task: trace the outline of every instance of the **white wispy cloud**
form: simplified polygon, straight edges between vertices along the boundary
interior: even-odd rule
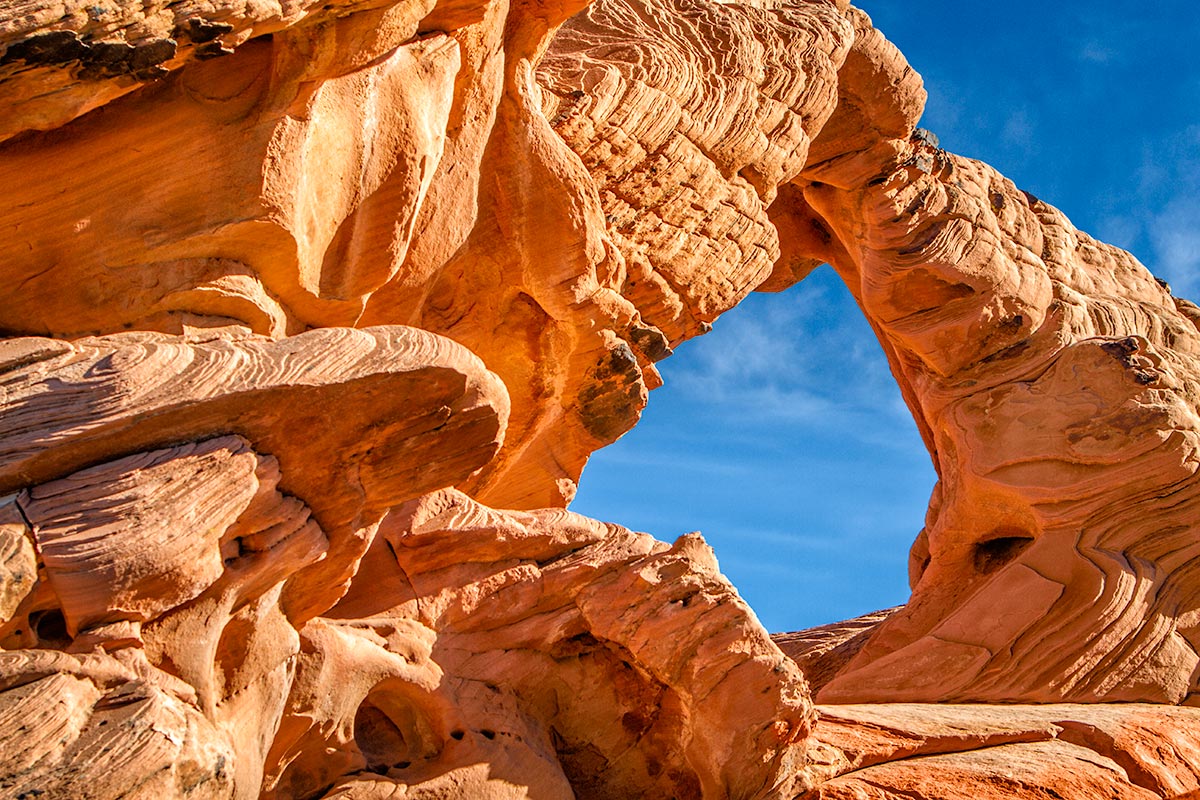
[[[1200,299],[1200,124],[1166,131],[1151,138],[1144,147],[1127,203],[1130,210],[1127,215],[1107,221],[1098,232],[1101,238],[1128,249],[1141,259],[1150,270],[1170,283],[1175,294],[1193,300]]]
[[[676,472],[692,472],[710,475],[743,476],[749,471],[746,465],[738,462],[716,457],[704,457],[693,452],[685,453],[663,449],[650,451],[644,450],[631,451],[614,448],[606,453],[606,460],[611,464],[624,466],[637,470],[668,470]]]
[[[1078,55],[1079,59],[1083,61],[1095,64],[1105,64],[1111,62],[1117,55],[1116,51],[1099,40],[1095,39],[1089,39],[1083,43],[1079,50]]]
[[[1100,220],[1094,233],[1099,240],[1133,252],[1137,247],[1137,243],[1143,232],[1143,222],[1136,217],[1124,215],[1110,215],[1104,217]]]
[[[728,422],[736,423],[740,417],[757,422],[773,418],[781,423],[823,425],[860,421],[871,418],[891,420],[908,416],[879,345],[854,302],[826,268],[783,295],[754,297],[716,322],[713,333],[683,346],[692,349],[688,358],[664,362],[663,374],[669,384],[721,412]]]
[[[1200,197],[1189,195],[1174,198],[1155,214],[1150,222],[1148,231],[1152,249],[1155,270],[1169,282],[1177,295],[1192,299],[1200,298]]]
[[[1021,150],[1028,150],[1036,144],[1036,136],[1035,116],[1028,108],[1022,107],[1010,112],[1005,120],[1001,133],[1001,137],[1006,144]]]

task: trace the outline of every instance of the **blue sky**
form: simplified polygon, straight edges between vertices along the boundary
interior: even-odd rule
[[[716,551],[723,569],[772,632],[801,629],[905,602],[907,549],[920,527],[934,478],[929,460],[870,329],[834,274],[824,267],[798,286],[780,295],[755,295],[716,322],[713,333],[684,345],[660,366],[667,385],[653,393],[640,425],[615,444],[593,455],[571,509],[670,539],[700,529]],[[922,125],[938,134],[945,149],[988,161],[1030,192],[1060,208],[1081,228],[1131,251],[1183,296],[1200,300],[1200,13],[1193,1],[968,3],[935,1],[861,0],[860,4],[924,77],[930,98]]]

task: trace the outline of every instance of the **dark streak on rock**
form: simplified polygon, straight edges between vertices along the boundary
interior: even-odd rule
[[[194,56],[201,61],[233,54],[234,50],[218,40],[202,44],[194,50]]]
[[[597,366],[590,373],[588,382],[579,394],[579,413],[586,430],[600,441],[611,442],[631,428],[639,418],[644,397],[641,372],[635,355],[628,345],[621,343],[609,351]]]
[[[628,338],[632,345],[644,356],[652,362],[657,362],[671,355],[673,351],[669,348],[669,343],[665,335],[657,327],[634,324],[629,328]]]
[[[213,42],[220,37],[233,31],[233,25],[226,23],[208,21],[201,18],[190,18],[187,22],[187,26],[178,28],[177,35],[181,37],[185,37],[198,44]]]
[[[45,33],[41,33],[11,44],[0,58],[0,65],[22,60],[28,65],[44,65],[65,64],[79,59],[85,55],[89,48],[73,31],[51,31]]]
[[[28,65],[51,66],[64,66],[76,63],[82,64],[77,76],[84,80],[97,80],[132,74],[143,81],[165,76],[168,71],[160,65],[174,57],[177,51],[177,42],[172,39],[156,39],[137,45],[119,40],[89,43],[80,39],[76,33],[69,31],[54,31],[33,36],[10,45],[0,58],[0,65],[21,61]]]
[[[173,58],[177,51],[177,42],[173,39],[157,39],[136,47],[129,63],[132,70],[136,72],[153,68]]]

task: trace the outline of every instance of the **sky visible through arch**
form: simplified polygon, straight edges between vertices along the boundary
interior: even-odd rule
[[[686,531],[702,530],[727,574],[770,631],[798,630],[905,602],[907,549],[921,526],[934,475],[928,457],[866,321],[832,271],[826,266],[782,295],[756,294],[717,321],[713,333],[684,344],[660,366],[667,385],[653,393],[641,424],[615,444],[593,455],[571,509],[671,540]],[[1200,301],[1200,6],[1182,0],[967,3],[942,0],[860,0],[861,6],[923,76],[930,98],[921,125],[937,133],[944,149],[991,163],[1023,189],[1062,209],[1078,228],[1133,252],[1152,272],[1170,282],[1176,294]]]

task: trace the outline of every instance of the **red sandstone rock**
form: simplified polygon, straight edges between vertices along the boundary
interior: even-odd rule
[[[771,637],[782,651],[800,667],[814,692],[818,691],[828,682],[859,652],[882,622],[900,608],[894,608],[868,614],[854,619],[831,624],[804,631],[776,634]]]
[[[0,795],[18,797],[387,798],[571,797],[790,798],[1188,797],[1200,791],[1196,674],[1200,599],[1194,517],[1200,310],[1169,295],[1132,256],[1094,241],[984,165],[947,154],[915,126],[925,99],[919,78],[864,14],[841,0],[739,5],[696,0],[496,3],[430,0],[415,3],[87,5],[73,1],[0,8],[0,172],[9,202],[0,211],[0,403],[0,685]],[[941,476],[912,559],[913,599],[900,610],[770,640],[695,533],[673,544],[563,511],[588,455],[630,429],[660,378],[653,364],[754,290],[783,290],[824,260],[838,268],[877,331]],[[814,711],[804,671],[827,704]]]
[[[228,562],[235,562],[244,549],[266,553],[283,540],[301,555],[283,574],[301,568],[324,552],[328,542],[302,502],[272,492],[279,470],[273,460],[260,461],[242,439],[223,437],[118,459],[33,488],[21,494],[15,504],[29,522],[51,586],[62,607],[69,635],[126,621],[140,625],[194,599],[220,579]],[[264,525],[248,526],[242,521],[251,504],[270,507]],[[290,552],[271,552],[270,559],[287,562]],[[273,497],[261,500],[264,487]]]
[[[922,137],[883,139],[805,168],[800,189],[785,199],[810,227],[814,220],[828,235],[828,244],[808,243],[836,266],[880,334],[892,367],[931,449],[940,476],[925,528],[912,551],[913,599],[883,624],[820,696],[825,701],[1183,701],[1198,692],[1195,609],[1200,606],[1200,587],[1189,575],[1200,548],[1184,519],[1196,492],[1197,439],[1200,427],[1193,400],[1200,335],[1186,309],[1133,256],[1079,234],[1058,211],[1023,193],[989,167],[942,152]],[[907,68],[894,67],[892,82],[901,84]]]
[[[1179,797],[1200,788],[1200,710],[1140,704],[1018,706],[887,704],[819,707],[820,720],[814,729],[813,766],[817,787],[803,796],[809,798],[992,797]]]
[[[266,782],[268,797],[308,796],[340,772],[376,772],[348,779],[331,797],[375,797],[400,784],[433,792],[435,786],[456,785],[464,796],[503,796],[497,776],[537,797],[708,796],[788,797],[798,774],[811,717],[806,687],[797,669],[771,644],[745,605],[717,571],[711,552],[697,536],[682,537],[672,548],[649,537],[562,511],[496,512],[448,490],[398,509],[385,521],[350,593],[322,619],[305,626],[295,687],[272,754],[280,766]],[[732,728],[724,722],[735,714],[757,722]],[[480,760],[495,765],[491,773],[477,774]]]
[[[393,504],[469,475],[491,458],[502,435],[508,402],[503,385],[471,354],[446,339],[419,330],[395,327],[367,329],[322,329],[279,341],[237,333],[197,335],[195,340],[154,333],[133,333],[79,340],[65,349],[23,354],[43,343],[13,340],[19,358],[0,379],[8,404],[0,423],[0,486],[9,489],[60,475],[103,458],[170,442],[238,432],[278,459],[282,467],[281,488],[307,501],[331,540],[325,559],[294,576],[289,611],[297,619],[314,615],[336,601],[383,512]],[[337,425],[327,422],[328,410],[336,407]]]

